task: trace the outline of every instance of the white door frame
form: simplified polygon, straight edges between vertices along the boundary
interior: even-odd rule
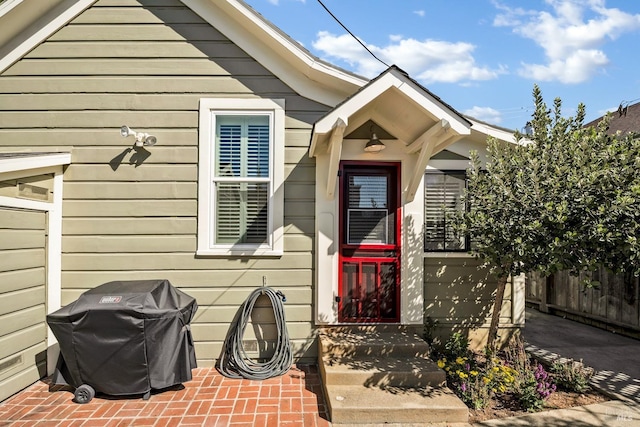
[[[46,314],[52,313],[61,307],[61,276],[62,220],[63,184],[63,166],[71,163],[71,153],[57,153],[53,154],[36,154],[32,157],[0,158],[0,181],[15,179],[46,174],[53,174],[53,202],[48,202],[0,196],[0,207],[19,208],[40,211],[48,213],[47,230],[48,237],[46,258],[47,262]],[[59,348],[55,337],[50,329],[48,329],[47,338],[47,371],[49,375],[53,373],[56,365],[59,353]]]

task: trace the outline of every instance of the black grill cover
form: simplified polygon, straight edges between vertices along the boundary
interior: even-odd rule
[[[191,370],[197,366],[190,325],[197,308],[195,299],[172,286],[168,280],[145,280],[141,281],[115,281],[106,283],[84,293],[74,302],[47,316],[47,322],[59,342],[63,367],[61,372],[65,382],[75,387],[87,383],[97,391],[112,395],[143,394],[155,389],[163,389],[192,379]]]

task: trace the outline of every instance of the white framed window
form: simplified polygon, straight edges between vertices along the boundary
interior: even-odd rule
[[[219,99],[200,99],[199,120],[198,228],[197,254],[204,256],[276,256],[283,254],[284,190],[284,100],[223,98]]]
[[[428,170],[425,174],[425,193],[424,197],[425,205],[424,244],[424,252],[467,252],[470,248],[470,239],[465,236],[456,236],[451,225],[447,221],[446,211],[462,210],[467,209],[461,198],[466,187],[466,171],[440,171]]]

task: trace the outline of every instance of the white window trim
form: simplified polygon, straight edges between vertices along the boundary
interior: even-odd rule
[[[196,256],[281,256],[283,252],[284,218],[284,185],[285,103],[283,99],[216,98],[204,98],[200,100],[199,115],[199,149],[197,245]],[[226,113],[237,114],[269,114],[272,118],[270,157],[271,161],[270,166],[272,171],[269,206],[269,236],[268,243],[264,245],[216,245],[212,242],[213,232],[213,211],[212,188],[214,167],[213,156],[213,142],[215,138],[214,115]]]

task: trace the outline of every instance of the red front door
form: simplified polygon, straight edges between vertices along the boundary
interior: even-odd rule
[[[400,203],[399,178],[400,166],[395,163],[368,163],[342,162],[340,170],[340,236],[339,321],[346,323],[379,322],[398,322],[400,317]]]

